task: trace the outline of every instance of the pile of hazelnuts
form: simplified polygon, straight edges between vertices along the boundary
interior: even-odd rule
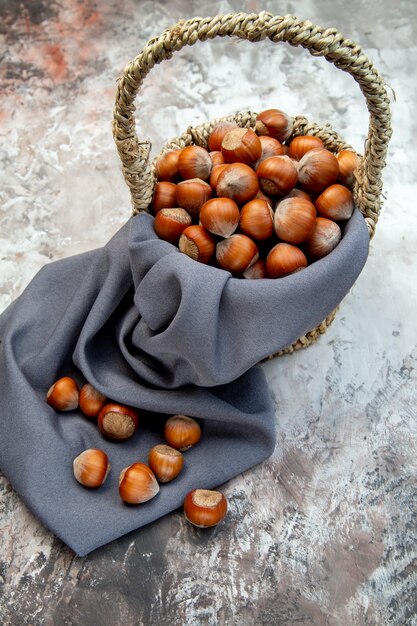
[[[183,453],[201,440],[201,427],[194,418],[184,415],[173,415],[167,419],[164,425],[164,434],[165,442],[152,447],[148,454],[147,463],[137,461],[122,470],[119,479],[119,494],[124,503],[135,505],[149,501],[159,493],[160,485],[171,481],[179,475],[183,467]],[[56,381],[49,389],[46,395],[46,402],[57,411],[71,411],[79,408],[86,417],[97,419],[98,429],[105,438],[115,441],[121,441],[131,438],[139,427],[139,412],[134,408],[110,401],[90,384],[86,383],[80,388],[73,378],[66,376]],[[184,515],[189,522],[196,526],[204,528],[217,525],[225,516],[227,511],[227,500],[223,493],[213,490],[195,489],[188,493],[184,501]],[[108,456],[103,450],[96,448],[89,448],[80,453],[73,461],[73,471],[75,479],[83,486],[89,488],[98,488],[103,485],[111,469],[111,465]]]
[[[155,161],[156,182],[151,207],[154,217],[154,229],[158,237],[177,245],[181,251],[195,260],[227,270],[235,276],[249,279],[282,277],[300,270],[331,252],[342,238],[341,224],[351,217],[354,207],[352,189],[360,158],[351,150],[342,150],[335,154],[325,148],[322,139],[312,135],[292,137],[293,121],[284,111],[269,109],[257,115],[255,128],[242,128],[232,122],[222,122],[215,126],[208,139],[208,148],[194,145],[162,153]]]

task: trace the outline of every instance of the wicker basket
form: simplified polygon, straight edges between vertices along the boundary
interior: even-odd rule
[[[147,43],[139,55],[128,64],[118,84],[113,120],[113,134],[121,160],[123,174],[131,194],[133,213],[148,212],[156,182],[154,164],[149,157],[150,145],[148,141],[140,141],[136,133],[134,114],[135,109],[134,102],[143,80],[154,65],[171,58],[174,52],[194,43],[217,37],[234,37],[254,42],[269,38],[273,43],[285,41],[292,45],[306,47],[313,56],[322,56],[338,68],[348,73],[357,81],[364,96],[370,116],[368,134],[353,190],[355,204],[364,216],[371,239],[375,230],[382,204],[381,198],[382,186],[381,174],[385,164],[388,143],[391,135],[391,118],[389,101],[384,83],[371,61],[356,43],[344,38],[336,29],[320,27],[291,15],[277,16],[267,12],[256,14],[236,13],[203,18],[198,17],[181,21]],[[182,136],[172,140],[164,146],[162,152],[190,145],[199,145],[207,147],[209,134],[215,125],[222,120],[236,121],[240,126],[255,127],[256,112],[244,112],[195,127],[190,127]],[[293,118],[294,126],[293,136],[310,134],[320,137],[326,148],[336,153],[342,149],[353,149],[328,125],[322,126],[309,122],[303,115]],[[335,317],[336,308],[320,325],[277,354],[284,354],[307,346],[324,333]]]

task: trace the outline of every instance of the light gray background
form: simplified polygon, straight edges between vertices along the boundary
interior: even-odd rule
[[[324,26],[334,26],[365,49],[389,85],[394,131],[384,176],[386,201],[365,270],[344,302],[332,328],[312,347],[263,365],[276,402],[278,439],[272,459],[225,485],[231,508],[225,523],[206,535],[189,527],[179,511],[86,557],[77,558],[30,514],[4,478],[0,480],[0,621],[6,624],[176,625],[416,624],[416,360],[417,352],[416,299],[417,243],[415,118],[417,10],[415,2],[303,0],[297,2],[253,1],[93,2],[10,1],[0,3],[0,81],[0,311],[6,307],[45,263],[102,245],[126,221],[131,206],[111,134],[111,116],[117,76],[147,40],[181,18],[244,10],[294,14]],[[137,101],[139,136],[151,139],[155,155],[163,142],[183,132],[187,126],[240,110],[277,107],[322,123],[329,121],[358,151],[362,151],[369,118],[357,83],[324,61],[285,44],[256,43],[216,40],[185,49],[151,72]]]

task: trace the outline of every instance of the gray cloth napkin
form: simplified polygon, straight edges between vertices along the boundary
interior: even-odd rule
[[[131,218],[104,247],[46,265],[0,317],[0,467],[28,507],[52,531],[81,556],[180,507],[187,492],[196,487],[212,489],[268,457],[275,446],[274,407],[262,368],[257,363],[263,358],[288,345],[323,320],[350,289],[367,259],[369,237],[362,215],[356,211],[345,227],[343,240],[331,254],[298,273],[282,279],[250,281],[234,278],[227,272],[192,261],[173,246],[155,237],[152,217],[144,213]],[[179,412],[201,419],[202,441],[184,454],[185,468],[177,479],[161,487],[159,495],[147,503],[136,506],[124,505],[118,494],[119,471],[136,461],[146,462],[149,448],[163,441],[162,433],[165,417]],[[114,401],[138,407],[142,416],[139,429],[131,439],[118,443],[103,439],[94,423],[77,411],[57,414],[45,401],[46,391],[55,380],[64,375],[72,376],[81,384],[88,381]],[[112,468],[106,483],[99,490],[88,490],[77,483],[72,473],[72,461],[82,450],[100,446],[109,456]]]

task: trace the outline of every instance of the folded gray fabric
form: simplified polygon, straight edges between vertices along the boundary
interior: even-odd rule
[[[231,277],[230,273],[192,261],[170,244],[155,237],[152,216],[142,214],[134,217],[102,248],[45,265],[20,296],[0,317],[0,467],[34,515],[81,556],[179,507],[188,491],[196,487],[213,488],[268,457],[274,448],[274,408],[263,371],[257,364],[261,359],[286,346],[322,321],[349,291],[367,259],[369,239],[364,219],[357,210],[346,225],[343,240],[331,254],[296,274],[277,280],[247,281]],[[203,440],[185,453],[185,468],[177,479],[161,487],[160,493],[150,502],[133,507],[123,504],[118,494],[119,471],[136,461],[146,462],[149,448],[163,441],[162,430],[166,416],[181,413],[200,418]],[[55,380],[64,375],[72,376],[81,384],[88,381],[112,400],[139,408],[141,416],[140,428],[131,439],[117,444],[102,438],[95,424],[77,411],[57,414],[45,401],[46,391]],[[108,455],[113,468],[105,484],[96,491],[79,486],[72,474],[72,461],[82,450],[100,446]]]

